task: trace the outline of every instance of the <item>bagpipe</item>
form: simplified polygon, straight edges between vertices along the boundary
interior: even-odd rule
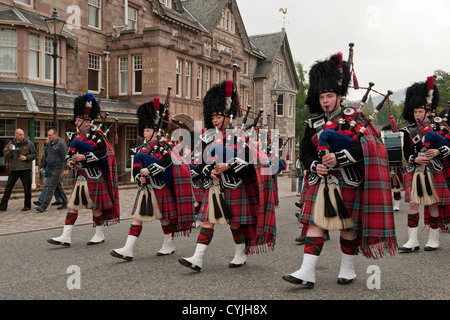
[[[167,183],[173,183],[173,176],[171,152],[175,144],[169,138],[170,130],[174,124],[168,115],[168,108],[170,101],[170,95],[171,87],[168,87],[168,89],[164,106],[160,105],[159,108],[165,108],[160,112],[161,114],[158,120],[156,140],[144,142],[142,146],[136,150],[133,161],[133,177],[140,177],[140,170],[143,168],[149,168],[150,176]],[[163,128],[165,123],[170,124],[165,133]]]
[[[103,132],[102,128],[106,122],[107,117],[109,114],[107,111],[104,116],[101,114],[102,120],[100,125],[96,127],[93,124],[91,120],[89,132],[84,133],[79,131],[79,127],[77,127],[77,135],[72,135],[71,140],[69,144],[68,157],[71,158],[74,154],[78,153],[83,154],[95,151],[98,145],[104,140],[106,144],[107,150],[113,150],[113,149],[107,138],[107,134],[113,126],[117,125],[118,119],[116,118],[114,123],[109,126],[105,132]],[[92,163],[92,165],[103,166],[109,164],[106,156],[97,161]]]
[[[326,122],[322,131],[319,136],[317,149],[319,161],[329,152],[337,152],[350,147],[355,143],[359,142],[364,136],[369,128],[371,133],[375,134],[377,130],[370,124],[393,92],[389,90],[382,100],[377,106],[369,117],[365,116],[361,109],[365,104],[369,94],[373,89],[374,83],[370,82],[359,104],[359,108],[354,109],[345,107],[345,97],[341,101],[341,110],[338,119],[330,119],[330,115],[328,106],[325,114]],[[314,223],[320,227],[327,230],[334,230],[351,228],[353,225],[353,221],[346,208],[343,201],[338,179],[334,176],[329,174],[322,178],[314,207]],[[353,68],[353,42],[350,45],[350,52],[348,61],[351,61],[349,67]],[[355,75],[353,75],[354,88],[360,88]],[[349,123],[348,128],[344,130],[345,121]]]

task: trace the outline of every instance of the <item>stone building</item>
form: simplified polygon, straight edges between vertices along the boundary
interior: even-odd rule
[[[71,123],[73,116],[73,98],[90,91],[99,99],[103,115],[108,111],[107,126],[111,128],[108,136],[116,151],[120,181],[128,181],[133,147],[138,143],[136,110],[139,105],[156,97],[164,101],[170,91],[170,115],[181,122],[186,129],[193,130],[194,121],[202,121],[202,98],[211,86],[226,79],[231,79],[236,64],[239,97],[242,106],[251,105],[253,110],[264,108],[264,115],[271,113],[273,123],[273,112],[276,108],[275,128],[280,130],[280,145],[295,135],[295,94],[298,89],[294,64],[285,31],[262,35],[248,36],[235,0],[90,0],[86,1],[68,0],[57,1],[43,0],[0,0],[0,151],[12,136],[16,127],[20,127],[33,140],[41,154],[47,130],[53,126],[53,116],[57,116],[57,127],[61,136],[76,130]],[[57,37],[56,71],[53,66],[53,37],[48,31],[45,20],[55,11],[66,22],[62,34]],[[8,165],[0,154],[0,179],[6,180]],[[53,107],[53,74],[56,73],[56,113]],[[291,140],[282,151],[284,156],[295,147]],[[272,99],[271,94],[274,89],[277,94],[276,104]]]

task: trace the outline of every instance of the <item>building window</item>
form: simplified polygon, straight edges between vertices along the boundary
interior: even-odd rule
[[[186,98],[190,98],[191,96],[191,75],[192,63],[188,62],[186,62],[185,75],[185,96]]]
[[[16,125],[16,120],[14,119],[0,119],[0,137],[10,137],[15,135]]]
[[[284,114],[284,98],[283,94],[281,94],[278,96],[277,105],[277,115],[279,116],[283,116]]]
[[[220,21],[219,22],[219,27],[228,31],[232,33],[234,33],[235,29],[235,24],[234,17],[229,9],[225,9],[222,13],[222,17]]]
[[[282,63],[277,63],[275,64],[276,72],[276,81],[281,82],[283,82],[283,71],[284,67]]]
[[[0,76],[17,76],[17,55],[16,57],[17,47],[16,30],[12,29],[0,29]]]
[[[293,95],[289,95],[289,99],[288,114],[289,117],[293,117],[293,113],[295,102],[295,96]]]
[[[14,2],[16,2],[24,4],[31,6],[32,4],[32,0],[14,0]]]
[[[45,45],[44,43],[45,49],[45,79],[48,80],[53,80],[53,39],[49,38],[50,37],[45,37]]]
[[[179,59],[177,59],[176,62],[176,96],[181,96],[182,92],[181,93],[182,87],[182,61]]]
[[[100,20],[101,4],[101,0],[88,0],[88,26],[96,28],[100,28]]]
[[[29,41],[28,64],[28,70],[29,78],[39,78],[40,76],[40,52],[41,48],[40,41],[40,35],[35,33],[30,33],[29,36]]]
[[[53,121],[45,121],[44,124],[44,135],[42,136],[47,137],[48,131],[53,128],[54,128],[53,123]]]
[[[96,92],[99,92],[100,85],[101,57],[98,55],[93,54],[89,54],[88,71],[88,90]]]
[[[127,25],[126,30],[137,30],[137,9],[130,7],[128,7],[128,21]]]
[[[120,57],[119,60],[119,94],[127,94],[128,92],[128,57]]]
[[[216,70],[216,77],[215,81],[216,79],[216,83],[217,85],[220,81],[220,70]]]
[[[248,75],[248,56],[245,56],[243,64],[243,73],[244,75]]]
[[[203,67],[199,65],[197,67],[197,99],[201,99],[202,97],[202,83]]]
[[[205,92],[209,90],[211,86],[211,69],[210,67],[206,67],[205,80]]]
[[[160,0],[160,3],[166,7],[169,8],[171,8],[171,0]]]
[[[140,55],[136,55],[138,56],[133,56],[133,93],[142,93],[142,56]]]
[[[38,120],[33,121],[35,122],[35,138],[43,138],[44,136],[42,135],[41,128],[41,122],[42,121]]]

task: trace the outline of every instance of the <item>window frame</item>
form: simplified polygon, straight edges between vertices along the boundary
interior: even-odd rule
[[[142,80],[143,72],[142,66],[143,64],[143,58],[141,54],[137,55],[133,55],[132,58],[133,67],[132,72],[133,70],[132,85],[132,94],[137,95],[142,94],[143,92]],[[140,73],[140,91],[136,91],[136,87],[139,82],[137,78]],[[137,63],[139,67],[139,63],[141,68],[137,68]],[[140,58],[140,62],[136,60]]]
[[[134,8],[135,7],[128,6],[128,13],[127,22],[127,26],[125,30],[128,30],[137,31],[138,21],[138,9]],[[134,12],[134,20],[132,19],[130,19],[130,13],[133,12]],[[130,25],[130,20],[133,26],[132,28]]]
[[[128,93],[128,75],[129,77],[128,70],[128,60],[129,62],[128,56],[120,56],[122,57],[118,57],[118,61],[119,81],[119,95],[127,95]],[[123,92],[123,86],[125,90]],[[125,67],[125,69],[122,68]]]
[[[0,28],[0,48],[10,48],[11,52],[14,52],[13,60],[14,68],[8,69],[0,69],[0,77],[17,77],[18,75],[17,65],[18,61],[17,48],[17,30],[13,28]],[[8,39],[8,33],[3,34],[5,31],[15,35],[13,40],[12,38]],[[3,56],[0,56],[0,61],[4,61]],[[2,38],[6,35],[5,39]],[[0,52],[2,51],[4,50],[0,50]],[[1,68],[1,63],[0,66]]]
[[[186,61],[185,64],[185,87],[185,97],[186,99],[190,99],[191,98],[191,94],[192,84],[191,85],[192,77],[192,62],[190,62]]]
[[[87,25],[90,27],[101,30],[102,24],[101,25],[102,18],[102,0],[88,0],[87,7],[88,5],[87,15],[88,13]],[[90,8],[95,8],[97,14],[96,21],[97,19],[96,24],[99,24],[97,25],[91,25],[90,13]],[[92,2],[96,2],[99,4],[97,5]]]
[[[176,87],[175,94],[177,97],[181,97],[182,95],[182,76],[183,64],[183,60],[181,59],[176,59]]]
[[[89,92],[98,93],[100,92],[102,77],[102,56],[94,53],[88,53],[88,90]],[[92,89],[90,86],[90,78],[90,70],[98,72],[97,73],[97,90]],[[91,61],[95,61],[90,57],[94,58],[93,57],[97,58],[96,61],[98,65],[97,69],[92,66]]]

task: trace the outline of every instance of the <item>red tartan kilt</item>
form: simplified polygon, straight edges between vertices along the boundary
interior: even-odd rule
[[[360,194],[357,188],[348,185],[344,185],[343,180],[339,178],[340,186],[341,196],[348,213],[352,218],[356,225],[360,223]],[[319,188],[319,183],[308,187],[304,195],[305,204],[303,204],[301,214],[299,221],[304,224],[314,224],[314,204],[318,199],[317,195]]]
[[[110,196],[107,182],[106,182],[102,173],[98,179],[92,179],[86,176],[83,171],[80,170],[78,173],[86,178],[88,184],[89,194],[93,203],[93,207],[92,210],[105,210],[113,208],[113,203]],[[74,184],[75,188],[76,181],[75,179]],[[73,189],[72,192],[73,194]]]
[[[177,211],[172,189],[167,186],[161,189],[154,189],[155,195],[157,199],[158,205],[163,219],[177,219]],[[137,195],[135,201],[132,211],[133,216],[136,211],[140,195],[140,189],[138,189]]]
[[[433,171],[432,173],[434,181],[435,190],[440,200],[439,205],[450,205],[450,187],[447,182],[444,171]],[[410,202],[410,195],[411,191],[414,172],[406,174],[405,193],[405,202]],[[443,169],[446,170],[446,168]]]
[[[243,183],[235,189],[231,189],[225,188],[224,197],[227,204],[231,211],[231,218],[230,225],[235,226],[245,224],[253,224],[257,222],[256,211],[259,201],[257,192],[252,188],[248,188]],[[197,219],[201,220],[203,222],[208,220],[208,208],[209,204],[208,201],[209,189],[206,189]]]
[[[193,188],[195,199],[198,203],[201,203],[203,200],[204,193],[205,193],[203,188]]]

